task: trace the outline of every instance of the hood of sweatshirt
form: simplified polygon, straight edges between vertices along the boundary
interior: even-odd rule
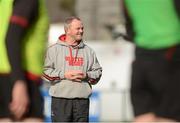
[[[85,45],[82,40],[78,45],[74,46],[71,46],[66,43],[66,35],[64,34],[60,36],[57,44],[59,44],[68,48],[69,50],[69,54],[70,62],[73,64],[74,61],[75,63],[78,55],[79,49],[83,48]],[[73,50],[75,50],[74,56],[73,54]],[[74,60],[75,58],[75,62]]]
[[[59,36],[58,44],[63,45],[69,47],[71,47],[75,49],[77,48],[78,49],[83,48],[85,45],[82,40],[77,46],[73,46],[73,47],[67,44],[66,41],[66,36],[67,35],[63,34]]]

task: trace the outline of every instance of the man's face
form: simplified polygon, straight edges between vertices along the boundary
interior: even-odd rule
[[[77,41],[81,41],[83,36],[83,31],[84,33],[83,28],[84,28],[82,22],[78,20],[74,19],[76,20],[73,20],[68,29],[67,34],[75,40]]]

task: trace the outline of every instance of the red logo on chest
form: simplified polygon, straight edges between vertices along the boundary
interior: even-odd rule
[[[72,58],[68,56],[65,57],[66,62],[68,62],[69,66],[82,66],[84,62],[84,61],[83,57],[75,57],[77,58],[73,57]]]

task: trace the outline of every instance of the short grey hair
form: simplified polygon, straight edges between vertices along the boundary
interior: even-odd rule
[[[78,17],[72,16],[65,19],[64,27],[64,30],[66,30],[72,22],[73,20],[77,20],[81,21],[82,20]]]

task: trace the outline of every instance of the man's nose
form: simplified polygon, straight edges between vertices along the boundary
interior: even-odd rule
[[[82,33],[84,31],[81,29],[78,31]]]

